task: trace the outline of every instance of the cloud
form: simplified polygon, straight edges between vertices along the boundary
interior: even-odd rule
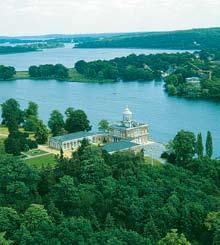
[[[128,0],[38,0],[5,0],[0,2],[1,15],[0,16],[0,22],[5,24],[0,24],[0,35],[4,35],[8,34],[13,35],[51,33],[55,32],[65,33],[108,32],[161,30],[178,29],[196,27],[220,26],[220,13],[219,15],[220,4],[220,0]]]

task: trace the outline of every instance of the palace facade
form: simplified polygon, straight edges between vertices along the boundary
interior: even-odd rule
[[[140,144],[144,144],[148,143],[149,137],[149,133],[148,126],[147,124],[138,122],[133,120],[133,116],[131,111],[130,111],[128,107],[126,107],[123,112],[123,120],[118,123],[117,123],[110,125],[109,130],[109,141],[112,142],[118,142],[122,140],[128,140],[134,142],[132,143]]]
[[[83,139],[87,139],[91,144],[95,144],[104,145],[102,148],[110,153],[113,153],[117,151],[132,150],[136,151],[141,150],[143,145],[149,143],[149,132],[148,125],[144,123],[136,122],[138,121],[133,120],[133,114],[127,106],[123,112],[123,116],[122,121],[110,125],[108,132],[100,132],[96,133],[90,132],[80,132],[59,136],[50,138],[49,143],[49,147],[59,150],[65,150],[63,151],[69,150],[76,151],[80,145]]]

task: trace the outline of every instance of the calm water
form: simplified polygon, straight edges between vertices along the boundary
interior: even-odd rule
[[[63,64],[68,67],[73,67],[75,63],[79,60],[93,61],[99,59],[104,59],[108,60],[113,58],[118,57],[126,56],[133,53],[138,54],[148,54],[163,53],[184,52],[182,51],[176,50],[142,49],[72,49],[73,45],[66,45],[66,47],[64,48],[51,49],[47,49],[42,52],[31,52],[25,53],[4,55],[0,55],[0,65],[7,65],[14,66],[18,71],[23,70],[28,70],[30,65],[51,64],[55,64],[59,63]]]
[[[196,133],[202,131],[204,138],[208,129],[213,133],[215,149],[215,156],[220,156],[220,103],[201,101],[193,101],[179,98],[169,97],[164,93],[162,83],[146,82],[124,82],[109,84],[69,83],[71,82],[45,81],[18,80],[9,82],[0,82],[0,103],[9,98],[16,98],[24,108],[30,100],[38,102],[40,111],[40,117],[47,121],[50,113],[54,108],[64,112],[67,107],[71,107],[80,108],[86,111],[95,131],[97,128],[97,123],[104,118],[110,121],[121,120],[123,108],[128,105],[133,112],[136,120],[149,123],[151,138],[163,142],[170,140],[179,129],[191,130]]]

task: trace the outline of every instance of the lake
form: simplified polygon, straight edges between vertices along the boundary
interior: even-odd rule
[[[166,142],[173,138],[178,130],[182,129],[194,131],[196,133],[201,131],[205,139],[207,130],[212,131],[215,148],[215,156],[220,156],[220,103],[200,100],[189,100],[167,96],[163,90],[163,84],[160,82],[123,82],[108,84],[72,83],[70,82],[46,81],[16,80],[18,81],[0,82],[0,104],[9,98],[15,98],[21,103],[22,107],[27,106],[28,101],[33,101],[39,104],[40,117],[46,122],[50,113],[54,108],[64,112],[67,107],[81,108],[86,111],[95,131],[97,128],[97,124],[103,118],[113,122],[117,120],[121,120],[123,108],[128,105],[133,112],[136,120],[149,123],[150,127],[150,136],[155,140],[162,142]],[[139,54],[150,54],[161,53],[184,52],[177,50],[131,49],[73,49],[72,45],[68,45],[64,48],[50,49],[39,52],[24,53],[5,55],[0,55],[0,64],[15,66],[17,70],[27,70],[30,65],[36,65],[50,63],[61,63],[72,68],[75,62],[82,59],[88,61],[100,59],[110,59],[128,55],[132,53]]]
[[[189,100],[167,96],[164,92],[162,82],[121,82],[110,84],[98,84],[70,82],[61,82],[52,80],[48,81],[17,80],[17,81],[0,82],[0,104],[9,98],[15,98],[21,103],[22,107],[27,106],[27,102],[31,100],[39,104],[40,117],[46,122],[52,109],[57,109],[64,112],[67,107],[81,108],[86,111],[90,120],[94,130],[97,130],[97,125],[100,120],[104,118],[112,122],[122,120],[122,111],[127,104],[132,111],[136,120],[149,123],[150,129],[150,134],[151,138],[160,142],[167,142],[175,136],[176,132],[182,129],[194,131],[195,133],[202,132],[205,139],[207,130],[212,132],[215,149],[215,156],[220,156],[220,103],[208,101],[196,100]]]
[[[102,59],[108,60],[113,58],[118,57],[126,56],[133,53],[138,54],[148,54],[163,53],[184,52],[181,50],[171,50],[149,49],[76,49],[72,49],[73,45],[69,44],[62,48],[50,49],[46,49],[41,52],[36,52],[20,53],[14,54],[0,55],[0,65],[8,65],[13,66],[19,71],[29,70],[30,65],[51,64],[55,64],[60,63],[70,68],[75,66],[73,65],[79,60],[91,61],[95,60]]]

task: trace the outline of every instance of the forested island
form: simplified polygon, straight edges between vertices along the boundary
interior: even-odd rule
[[[39,43],[27,44],[23,45],[7,46],[0,46],[0,55],[7,54],[25,53],[28,52],[42,51],[42,49],[50,49],[55,48],[64,47],[64,43],[52,42],[45,43],[41,42]]]
[[[193,98],[220,99],[220,51],[215,49],[205,50],[192,53],[163,54],[149,55],[130,55],[127,57],[118,58],[108,61],[94,61],[90,62],[80,61],[75,64],[75,70],[89,79],[107,79],[129,81],[139,81],[164,80],[165,84],[165,90],[169,95]]]
[[[2,117],[4,125],[8,130],[9,134],[6,138],[0,138],[0,240],[2,244],[48,244],[127,244],[172,245],[181,244],[185,245],[196,244],[206,245],[218,243],[220,234],[220,214],[219,210],[220,204],[219,191],[220,161],[212,158],[213,148],[211,132],[207,133],[206,143],[204,147],[201,134],[195,135],[188,131],[179,131],[169,144],[166,151],[162,156],[168,160],[165,164],[158,163],[152,165],[150,161],[145,158],[142,152],[136,154],[130,151],[115,153],[111,155],[104,151],[98,146],[92,145],[84,139],[81,145],[71,158],[64,158],[62,151],[50,163],[45,154],[44,162],[35,165],[36,157],[31,161],[19,159],[16,149],[27,151],[29,145],[34,148],[34,139],[41,144],[45,143],[49,134],[62,134],[63,128],[67,130],[71,120],[81,122],[74,124],[74,131],[82,130],[79,126],[86,126],[85,130],[90,130],[89,121],[84,113],[85,120],[81,120],[82,113],[69,107],[66,111],[66,120],[57,109],[51,113],[48,125],[50,129],[39,119],[37,103],[30,102],[27,108],[22,110],[18,102],[12,98],[2,103]],[[34,133],[34,138],[30,135]]]
[[[176,31],[164,32],[156,32],[136,33],[132,34],[132,33],[99,39],[94,41],[87,41],[79,43],[76,47],[79,48],[141,48],[180,49],[199,49],[216,48],[220,48],[220,28],[206,28],[202,29],[197,29]]]
[[[27,79],[53,79],[69,81],[88,82],[99,82],[103,83],[108,82],[125,81],[123,82],[134,81],[164,81],[165,91],[172,96],[178,96],[190,98],[220,99],[220,51],[217,49],[207,49],[191,53],[185,52],[185,53],[141,55],[137,55],[133,54],[126,57],[117,58],[110,60],[100,60],[88,62],[82,60],[77,62],[73,68],[68,68],[61,64],[57,64],[55,65],[49,64],[37,66],[30,66],[29,71],[15,73],[15,69],[12,67],[0,66],[0,80]]]

